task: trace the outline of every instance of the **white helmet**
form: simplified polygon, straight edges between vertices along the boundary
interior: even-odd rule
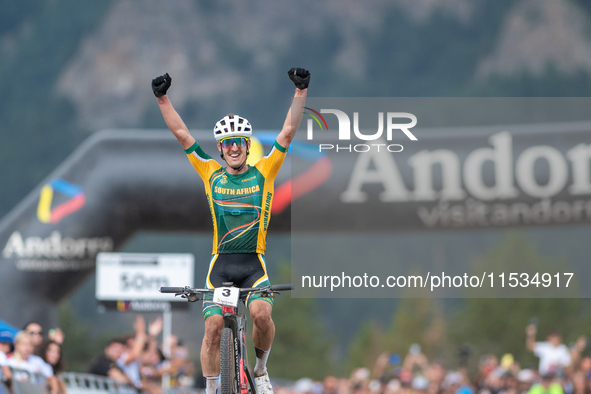
[[[216,141],[218,141],[224,138],[233,137],[243,137],[250,138],[252,134],[252,128],[248,120],[244,118],[233,114],[229,114],[217,122],[213,130]]]

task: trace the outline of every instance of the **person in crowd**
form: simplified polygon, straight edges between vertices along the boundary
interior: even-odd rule
[[[40,323],[33,321],[26,323],[23,327],[23,331],[27,332],[32,336],[33,340],[34,347],[40,346],[44,339],[44,331],[42,326]],[[48,331],[47,338],[61,345],[65,339],[65,335],[60,328],[53,328]]]
[[[451,371],[446,374],[443,384],[445,394],[474,394],[474,391],[470,385],[465,375],[457,371]]]
[[[168,374],[170,378],[170,387],[193,387],[195,383],[193,376],[195,372],[195,368],[189,357],[188,350],[179,339],[174,335],[169,336],[170,352],[170,356],[167,360],[162,352],[151,340],[149,345],[142,355],[142,363],[140,371],[142,379],[142,383],[145,390],[151,393],[157,393],[158,389],[151,390],[146,387],[156,384],[160,385],[162,375]]]
[[[541,375],[541,382],[536,384],[532,385],[527,394],[564,394],[563,387],[558,382],[554,381],[555,374],[551,373],[545,373]]]
[[[429,380],[430,384],[428,391],[429,394],[441,394],[443,390],[443,383],[445,376],[446,372],[442,362],[436,360],[429,363],[427,370],[426,376]]]
[[[140,358],[140,376],[143,390],[150,394],[160,394],[162,391],[162,375],[167,372],[165,364],[166,359],[161,351],[157,347],[150,344],[145,349]]]
[[[365,380],[367,381],[360,381],[353,384],[351,390],[351,394],[370,394],[369,385],[369,381]]]
[[[498,394],[518,394],[518,382],[516,378],[511,369],[506,369],[500,376],[500,384],[501,388]]]
[[[170,336],[171,352],[170,363],[171,385],[177,387],[186,387],[192,385],[192,377],[195,371],[195,368],[189,358],[189,353],[187,348],[179,338],[173,335]]]
[[[13,334],[9,331],[0,331],[0,375],[2,379],[6,384],[10,384],[12,378],[12,374],[10,369],[8,365],[7,357],[13,350]]]
[[[546,342],[536,342],[537,326],[533,324],[529,324],[526,329],[526,348],[535,354],[540,359],[538,368],[540,375],[554,374],[565,369],[571,365],[571,354],[567,346],[563,344],[561,335],[556,331],[552,331],[548,333]]]
[[[48,364],[52,367],[53,373],[57,381],[59,394],[66,394],[67,392],[66,386],[64,382],[58,375],[60,373],[64,371],[64,362],[62,356],[62,348],[60,344],[50,339],[45,339],[42,343],[39,348],[35,350],[35,354],[40,357]]]
[[[31,338],[32,343],[35,348],[41,345],[43,338],[44,333],[43,328],[39,323],[32,321],[24,325],[23,330],[24,332],[28,333]]]
[[[140,361],[139,359],[143,351],[147,338],[145,330],[145,319],[141,316],[137,316],[133,328],[134,326],[135,333],[124,336],[124,341],[125,345],[122,353],[117,362],[118,367],[126,374],[133,386],[139,389],[141,388],[141,378],[139,370],[140,365]]]
[[[412,372],[420,375],[424,375],[428,367],[428,362],[426,356],[421,352],[421,348],[419,344],[415,343],[410,346],[409,351],[404,360],[402,366],[403,368],[411,370]]]
[[[340,394],[339,391],[339,381],[337,377],[333,375],[328,375],[324,378],[323,383],[323,389],[322,394]]]
[[[372,371],[371,376],[377,379],[385,379],[388,373],[389,373],[389,369],[393,366],[390,362],[391,356],[389,353],[381,353],[377,358]],[[399,362],[399,355],[396,360]]]
[[[516,377],[518,383],[517,394],[527,394],[537,376],[533,370],[529,369],[523,369],[518,372]]]
[[[385,387],[384,388],[384,394],[401,394],[402,390],[400,382],[397,378],[393,378],[388,380]],[[349,394],[349,391],[345,392]]]
[[[134,387],[138,389],[142,388],[140,369],[141,363],[141,356],[150,338],[155,338],[161,332],[163,323],[162,318],[159,318],[150,323],[148,328],[149,336],[146,332],[146,325],[145,320],[141,315],[136,317],[134,328],[135,333],[125,337],[126,346],[121,356],[117,361],[117,364],[129,378]]]
[[[477,387],[479,390],[486,387],[489,383],[490,380],[489,375],[498,367],[499,363],[498,358],[493,354],[485,354],[480,357],[478,365],[478,374]]]
[[[123,353],[125,348],[125,341],[121,338],[112,338],[107,344],[104,350],[104,353],[93,360],[87,372],[91,374],[109,377],[119,384],[126,384],[131,385],[131,381],[119,367],[117,362]]]
[[[53,328],[48,331],[47,339],[51,340],[55,342],[60,345],[62,345],[64,341],[65,337],[65,335],[63,331],[59,328]]]
[[[411,385],[411,390],[413,394],[427,394],[430,384],[429,385],[429,380],[425,377],[421,375],[418,375],[413,378]]]
[[[591,392],[590,391],[587,384],[587,380],[584,372],[580,370],[578,370],[573,374],[572,379],[572,383],[573,389],[572,394],[588,394]]]
[[[41,358],[33,354],[34,347],[32,336],[27,332],[23,331],[19,331],[15,337],[14,351],[8,359],[8,366],[20,369],[25,370],[31,373],[40,374],[47,379],[47,382],[50,389],[50,394],[59,394],[59,389],[57,379],[53,373],[52,367],[41,359]],[[19,381],[28,379],[28,375],[22,374],[14,374],[13,379]]]
[[[588,346],[588,339],[584,336],[580,336],[575,343],[571,346],[569,350],[571,358],[572,371],[581,369],[581,365],[583,357],[582,358],[583,353]]]
[[[591,357],[587,356],[583,356],[585,357],[582,357],[579,366],[579,370],[582,371],[587,379],[591,378]]]
[[[160,394],[162,391],[162,375],[168,372],[165,361],[166,359],[158,347],[157,337],[163,329],[162,319],[159,318],[149,325],[147,340],[145,344],[139,360],[140,364],[140,378],[142,389],[149,394]]]
[[[402,387],[409,389],[411,386],[413,377],[413,373],[410,369],[402,367],[400,369],[398,373],[398,377],[401,383]]]

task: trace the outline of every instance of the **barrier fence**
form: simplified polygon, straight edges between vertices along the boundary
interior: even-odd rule
[[[139,394],[136,389],[128,385],[120,384],[108,377],[82,373],[65,372],[58,375],[66,385],[67,394]],[[40,374],[32,373],[26,370],[15,368],[9,368],[12,372],[12,381],[9,388],[4,380],[0,379],[0,394],[49,394],[49,391],[46,379]],[[163,392],[163,394],[198,394],[202,391],[191,388],[172,388]],[[0,368],[0,378],[2,377],[2,371]]]

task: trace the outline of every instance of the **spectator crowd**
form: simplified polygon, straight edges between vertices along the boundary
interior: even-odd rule
[[[163,392],[163,378],[169,387],[194,387],[195,368],[189,357],[188,350],[176,336],[171,336],[167,339],[170,355],[165,358],[163,347],[157,339],[163,328],[162,318],[157,318],[147,326],[143,316],[137,316],[133,326],[134,332],[127,335],[110,339],[105,347],[104,352],[93,360],[87,372],[94,375],[108,377],[117,383],[139,393],[159,394]],[[3,387],[14,393],[14,385],[23,382],[37,383],[41,381],[47,383],[47,394],[67,394],[66,384],[59,374],[64,371],[65,363],[62,357],[62,344],[66,338],[61,329],[50,329],[45,337],[43,327],[38,322],[29,322],[15,335],[10,331],[0,331],[0,377],[4,385],[0,387],[0,394]]]
[[[404,358],[386,353],[380,355],[372,368],[357,368],[346,379],[330,375],[318,382],[305,378],[289,383],[274,382],[275,394],[591,394],[591,357],[582,356],[589,343],[583,336],[567,348],[558,332],[550,332],[544,341],[537,341],[537,326],[531,323],[526,329],[525,347],[540,359],[536,367],[522,368],[511,354],[500,355],[486,354],[479,358],[477,368],[471,368],[465,356],[458,369],[448,370],[442,361],[428,359],[422,352],[419,344],[413,344]],[[93,360],[87,372],[91,374],[108,377],[138,393],[163,394],[163,382],[170,388],[186,388],[188,393],[202,389],[202,378],[190,360],[188,350],[176,336],[166,337],[167,346],[158,342],[163,326],[162,318],[158,318],[148,324],[142,316],[137,316],[133,326],[133,333],[109,340],[102,353]],[[0,364],[2,380],[9,389],[13,382],[27,381],[33,373],[45,378],[49,394],[67,394],[67,388],[59,374],[65,370],[61,347],[66,335],[59,329],[49,330],[46,337],[42,326],[36,322],[31,322],[15,335],[7,331],[0,331]]]
[[[115,382],[136,388],[140,392],[144,392],[148,394],[162,394],[162,379],[167,379],[169,387],[192,387],[194,383],[195,368],[189,357],[188,349],[172,334],[168,339],[168,345],[171,353],[166,357],[162,346],[158,346],[157,336],[162,332],[162,319],[158,318],[149,324],[146,331],[146,324],[143,316],[137,316],[134,325],[134,333],[118,338],[111,339],[106,346],[103,354],[96,358],[88,369],[88,373],[112,378]]]
[[[413,344],[402,361],[398,356],[384,353],[378,357],[372,370],[365,368],[355,369],[348,378],[338,378],[334,376],[328,376],[322,381],[315,381],[305,378],[298,380],[292,385],[286,385],[275,390],[275,394],[591,394],[591,357],[581,356],[588,345],[587,338],[581,337],[569,347],[562,343],[562,336],[557,332],[553,331],[548,334],[545,341],[536,341],[537,328],[535,324],[530,324],[526,329],[526,348],[540,359],[537,367],[522,368],[510,353],[499,357],[493,354],[486,354],[479,358],[476,374],[470,370],[466,355],[461,353],[460,367],[452,370],[446,369],[442,361],[430,360],[422,353],[418,344]]]
[[[0,364],[2,380],[7,387],[11,389],[13,381],[20,382],[30,380],[31,374],[38,374],[47,382],[49,394],[66,394],[65,383],[59,379],[58,374],[63,371],[62,353],[61,348],[64,338],[63,332],[58,328],[49,331],[45,338],[41,324],[34,322],[29,322],[15,336],[9,331],[0,331]]]

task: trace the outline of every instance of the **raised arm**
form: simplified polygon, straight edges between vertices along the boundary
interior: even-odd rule
[[[127,357],[124,361],[126,365],[138,359],[143,351],[145,344],[147,340],[146,332],[145,319],[140,315],[138,315],[134,324],[135,338],[131,350],[127,353]]]
[[[152,88],[165,121],[170,130],[181,144],[184,149],[188,149],[195,143],[195,139],[191,135],[187,127],[172,105],[166,94],[167,90],[171,85],[172,78],[167,73],[152,80]]]
[[[303,115],[303,111],[305,104],[305,99],[307,95],[307,90],[310,79],[310,73],[308,70],[301,68],[293,68],[288,71],[289,76],[296,86],[296,91],[282,129],[280,133],[277,137],[277,143],[285,148],[289,147],[299,127]]]
[[[536,341],[537,327],[533,324],[529,324],[526,328],[526,347],[529,351],[533,352],[535,348]]]

